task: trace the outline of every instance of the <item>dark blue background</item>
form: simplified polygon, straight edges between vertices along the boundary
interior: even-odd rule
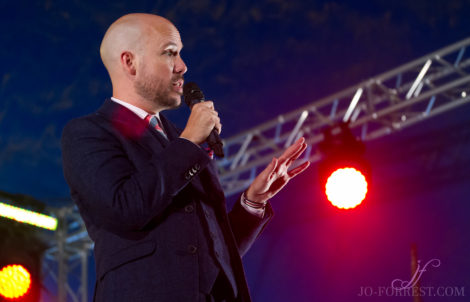
[[[464,38],[470,35],[470,1],[421,0],[407,1],[285,1],[275,0],[253,1],[1,1],[0,8],[1,69],[0,77],[0,190],[31,195],[52,205],[59,206],[68,198],[68,189],[62,175],[59,142],[62,128],[69,119],[94,111],[111,92],[110,82],[99,58],[98,48],[105,30],[115,19],[128,12],[151,12],[166,16],[180,29],[184,46],[182,56],[189,68],[186,79],[198,82],[208,98],[215,100],[223,125],[223,136],[228,137],[320,98]],[[428,269],[420,281],[427,286],[465,287],[466,299],[470,294],[469,191],[468,178],[469,136],[461,133],[468,128],[470,109],[466,106],[368,144],[368,154],[374,166],[373,184],[368,201],[355,210],[344,212],[336,210],[323,200],[314,165],[273,200],[276,217],[244,260],[255,301],[411,301],[411,297],[358,297],[361,287],[389,286],[394,278],[408,279],[410,274],[410,245],[416,242],[422,264],[433,258],[441,259],[441,267]],[[186,107],[167,113],[172,120],[183,128],[188,115]],[[424,297],[425,301],[465,301],[458,297]]]

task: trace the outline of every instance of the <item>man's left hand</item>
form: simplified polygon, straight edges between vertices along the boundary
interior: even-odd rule
[[[251,201],[255,202],[264,203],[275,195],[293,178],[304,171],[309,166],[310,162],[306,161],[298,167],[289,171],[288,170],[292,163],[303,153],[307,146],[303,137],[299,139],[292,145],[278,158],[274,157],[270,163],[255,179],[246,192],[246,198]]]

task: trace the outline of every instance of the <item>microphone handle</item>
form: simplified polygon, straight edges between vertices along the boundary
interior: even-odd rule
[[[218,132],[217,129],[213,128],[207,139],[207,142],[209,146],[214,152],[217,157],[222,158],[224,157],[223,146]]]
[[[210,133],[206,140],[208,144],[209,147],[213,150],[215,155],[220,158],[224,158],[223,145],[218,132],[216,128],[214,127]],[[192,100],[191,105],[191,110],[193,105],[202,102],[204,102],[204,99],[201,99],[197,100]]]

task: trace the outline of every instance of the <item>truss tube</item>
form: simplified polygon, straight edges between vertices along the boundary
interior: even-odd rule
[[[408,63],[386,72],[379,75],[374,78],[381,80],[385,80],[390,78],[398,74],[417,66],[423,65],[429,58],[433,58],[437,55],[442,57],[462,48],[468,46],[470,43],[470,38],[465,39],[461,41],[436,51],[428,54],[418,59],[412,61]]]
[[[443,57],[470,44],[470,37],[459,42],[431,53],[408,63],[374,77],[373,80],[379,83],[386,81],[396,76],[398,76],[404,72],[426,63],[426,61],[437,56]],[[318,108],[333,102],[337,99],[341,99],[355,92],[362,87],[367,86],[367,82],[365,81],[359,84],[349,87],[344,90],[321,99],[311,104],[302,107],[289,113],[282,115],[284,119],[288,120],[313,106]],[[253,131],[255,129],[260,131],[264,131],[278,124],[278,120],[274,119],[273,120],[263,123],[256,127],[242,132],[234,136],[224,140],[224,143],[237,141]],[[409,87],[402,85],[400,86],[406,88],[411,87],[411,82]],[[465,66],[470,63],[467,59]]]
[[[57,255],[58,269],[58,281],[57,279],[58,287],[58,291],[57,302],[66,302],[66,295],[67,273],[67,264],[65,246],[66,234],[67,230],[66,229],[67,225],[66,220],[67,209],[65,208],[59,210],[58,214],[59,226],[56,232],[57,236],[57,245],[58,251]]]
[[[306,110],[304,111],[303,111],[298,120],[295,127],[287,139],[285,144],[284,147],[285,148],[286,148],[291,145],[299,131],[301,127],[305,121],[309,114],[310,113]]]
[[[288,113],[278,116],[277,118],[245,131],[224,141],[232,151],[240,148],[240,143],[251,133],[257,133],[261,140],[243,146],[247,161],[243,164],[238,164],[235,169],[226,170],[238,153],[228,153],[224,161],[218,162],[222,184],[225,190],[229,188],[229,192],[235,192],[238,186],[246,185],[246,174],[249,170],[253,171],[268,163],[273,156],[277,156],[281,153],[280,148],[288,142],[299,133],[304,133],[309,144],[316,144],[324,138],[319,133],[322,127],[333,124],[345,117],[345,112],[352,122],[351,127],[362,126],[362,136],[368,140],[382,136],[460,105],[467,101],[455,102],[456,98],[454,89],[461,85],[468,83],[466,67],[470,66],[470,60],[463,57],[464,50],[470,43],[470,37],[459,42],[441,49],[365,81]],[[439,101],[430,109],[429,114],[425,114],[418,104],[433,95],[440,95]],[[301,128],[290,125],[298,125],[299,118],[304,111],[312,113],[302,124]],[[446,56],[458,56],[455,65],[447,64]],[[448,98],[454,104],[443,107],[442,97]],[[367,92],[366,97],[357,94],[365,88]],[[397,114],[406,117],[395,121]],[[311,158],[319,158],[319,154],[314,154]],[[376,87],[380,89],[377,93],[373,91]],[[271,137],[273,132],[277,134],[275,138]],[[281,131],[279,127],[281,121],[283,126]],[[395,83],[396,87],[389,85]]]
[[[88,251],[85,246],[85,248],[80,252],[81,260],[81,287],[80,285],[81,293],[81,302],[87,302],[88,298]]]
[[[470,58],[464,59],[465,50],[470,44],[470,37],[459,42],[436,51],[365,81],[292,111],[224,140],[227,157],[218,162],[221,181],[227,196],[237,193],[247,187],[260,167],[268,164],[273,156],[280,156],[282,145],[291,137],[296,137],[292,132],[305,133],[308,152],[294,163],[294,166],[308,159],[312,162],[320,160],[322,155],[314,148],[325,138],[317,130],[324,126],[333,124],[341,119],[347,110],[344,105],[351,101],[358,89],[366,89],[367,96],[358,98],[358,118],[350,124],[350,128],[361,127],[365,140],[371,140],[409,126],[462,105],[470,103],[470,95],[456,94],[464,90],[462,85],[469,90],[470,77],[467,69],[470,65]],[[43,259],[43,263],[47,267],[47,261],[56,261],[58,268],[57,274],[49,268],[52,279],[57,280],[59,302],[65,302],[66,294],[70,293],[72,300],[79,301],[68,284],[67,274],[71,273],[68,264],[73,259],[81,260],[81,302],[86,301],[87,295],[87,258],[93,243],[86,234],[84,223],[79,216],[78,209],[74,206],[56,210],[56,215],[59,220],[59,227],[52,242]],[[413,84],[413,80],[407,82],[409,78],[416,79],[416,75],[428,60],[439,62],[425,74],[420,82],[425,84],[422,88],[424,92],[417,94],[405,101],[403,97]],[[409,111],[399,111],[437,96],[449,98],[444,102],[437,100],[429,111],[414,108],[413,115],[408,117]],[[306,118],[297,129],[291,130],[283,125],[298,120],[303,111],[313,114]],[[398,113],[406,114],[407,118],[392,123],[387,119]],[[455,52],[456,58],[453,66],[442,58]],[[383,93],[375,95],[371,90],[376,85],[381,88]],[[263,134],[269,131],[275,132],[273,136]],[[253,135],[259,136],[259,140],[252,140]],[[386,84],[393,80],[394,85]],[[371,127],[378,123],[379,127]],[[233,164],[234,170],[229,169]],[[462,88],[453,92],[457,88]]]
[[[465,77],[457,80],[447,84],[426,92],[417,97],[403,102],[394,106],[388,107],[382,110],[378,111],[374,113],[378,118],[382,116],[398,110],[418,102],[420,102],[432,96],[443,92],[466,83],[470,83],[470,75]],[[352,124],[351,127],[355,127],[366,122],[374,119],[371,114],[360,119],[355,123]]]

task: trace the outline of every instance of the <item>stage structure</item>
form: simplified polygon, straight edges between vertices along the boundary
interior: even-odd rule
[[[88,260],[93,247],[93,243],[89,237],[84,224],[76,207],[73,205],[67,207],[51,210],[55,215],[58,220],[58,227],[54,235],[50,237],[50,248],[45,252],[42,264],[43,277],[47,284],[53,283],[58,286],[54,289],[43,290],[41,302],[55,301],[60,302],[70,301],[77,302],[88,302]],[[78,288],[71,287],[78,284]]]
[[[317,146],[323,139],[322,130],[327,126],[333,126],[341,121],[350,122],[350,129],[364,141],[372,140],[402,129],[467,103],[470,99],[470,50],[465,50],[470,44],[470,38],[466,39],[384,73],[291,112],[279,116],[272,120],[224,140],[224,148],[225,158],[218,161],[221,182],[226,195],[231,195],[246,189],[254,178],[271,160],[273,156],[279,156],[283,150],[301,136],[305,136],[308,148],[303,159],[299,159],[297,165],[308,159],[314,163],[321,159]]]
[[[246,189],[256,175],[268,164],[273,156],[279,156],[286,147],[302,136],[306,137],[308,147],[303,158],[298,159],[294,165],[300,165],[305,159],[315,163],[321,159],[317,146],[323,139],[322,130],[328,126],[333,126],[342,121],[348,122],[352,131],[364,141],[372,140],[389,134],[468,103],[470,99],[470,56],[467,48],[470,44],[470,37],[457,43],[451,45],[329,96],[236,135],[223,141],[225,158],[218,161],[221,182],[227,197]],[[70,301],[79,302],[87,301],[88,256],[93,245],[87,234],[84,224],[75,206],[70,206],[55,211],[60,223],[55,237],[50,242],[51,248],[46,252],[43,263],[44,276],[53,280],[57,283],[57,296],[54,300],[60,302]],[[71,288],[70,282],[73,277],[80,285],[78,289]],[[42,301],[49,301],[49,293],[45,292]]]

